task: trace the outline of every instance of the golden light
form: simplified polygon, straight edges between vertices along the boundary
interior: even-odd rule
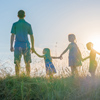
[[[97,51],[100,52],[100,37],[97,37],[91,41],[94,45],[93,44],[93,48]]]

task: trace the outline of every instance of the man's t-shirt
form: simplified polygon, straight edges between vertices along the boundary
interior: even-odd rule
[[[16,35],[15,40],[15,46],[13,47],[18,48],[18,47],[25,48],[30,48],[30,44],[28,38],[28,34],[31,35],[33,34],[32,29],[30,24],[28,23],[23,19],[19,19],[19,21],[15,22],[12,27],[11,32],[11,33]]]

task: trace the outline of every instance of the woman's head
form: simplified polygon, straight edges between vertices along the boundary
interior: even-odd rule
[[[74,34],[69,34],[68,37],[69,42],[75,42],[76,38]]]
[[[44,48],[43,50],[43,54],[51,55],[50,54],[50,49],[48,48]]]
[[[87,49],[90,50],[93,48],[93,43],[92,42],[88,42],[86,45]]]

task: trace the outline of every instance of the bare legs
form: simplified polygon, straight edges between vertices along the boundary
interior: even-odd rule
[[[71,66],[72,77],[73,76],[75,76],[75,74],[78,75],[78,72],[76,66]]]
[[[21,63],[16,62],[15,69],[16,76],[19,76],[20,64]]]
[[[95,72],[89,72],[91,73],[91,77],[94,78],[95,78]]]
[[[17,62],[15,66],[15,72],[17,76],[19,76],[20,68],[20,63]],[[30,63],[26,63],[26,70],[27,76],[30,76]]]
[[[26,70],[27,76],[30,76],[30,63],[26,63]]]

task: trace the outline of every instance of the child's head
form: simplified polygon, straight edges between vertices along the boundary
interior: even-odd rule
[[[92,42],[88,42],[86,45],[87,49],[90,50],[93,48],[93,43]]]
[[[43,50],[43,54],[51,55],[50,54],[50,49],[48,48],[44,48]]]
[[[25,12],[23,10],[19,10],[18,12],[18,16],[21,20],[22,19],[25,17]]]
[[[74,34],[69,34],[68,37],[69,42],[75,42],[76,38]]]

